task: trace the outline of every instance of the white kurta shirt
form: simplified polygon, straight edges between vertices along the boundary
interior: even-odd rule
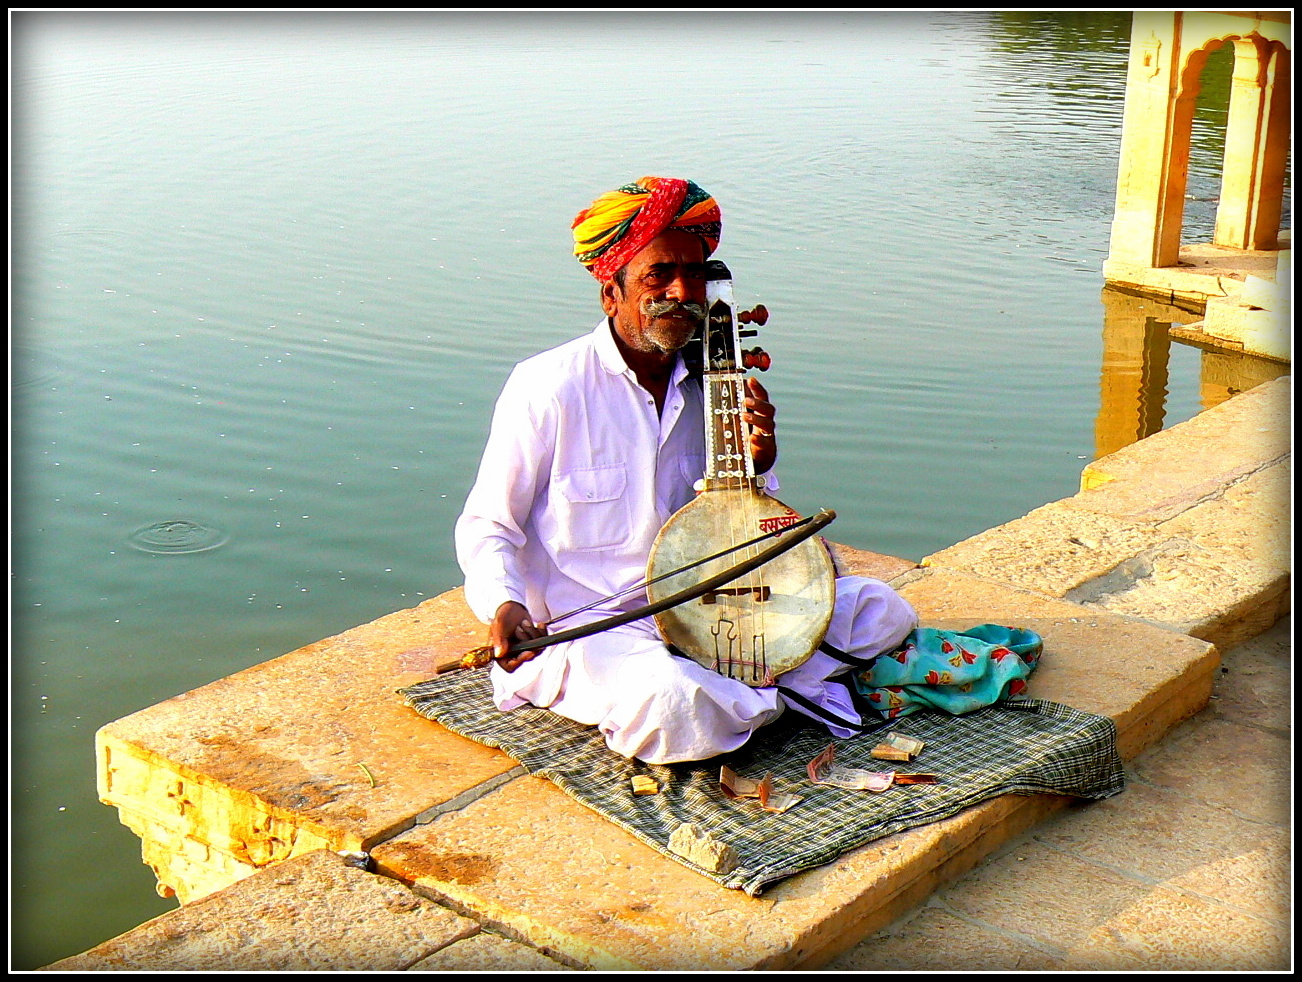
[[[689,500],[704,471],[703,401],[699,382],[689,377],[680,356],[674,367],[662,413],[621,356],[607,321],[603,319],[592,333],[525,360],[513,370],[498,401],[480,469],[454,533],[458,560],[466,576],[466,601],[485,623],[506,600],[521,602],[539,623],[633,586],[644,579],[651,545],[666,520]],[[640,589],[561,625],[558,631],[645,604],[645,591]]]

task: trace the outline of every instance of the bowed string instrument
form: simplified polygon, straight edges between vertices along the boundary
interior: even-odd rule
[[[765,491],[765,478],[754,471],[744,410],[746,369],[768,370],[771,358],[761,349],[742,350],[741,338],[753,336],[768,319],[764,306],[738,313],[735,306],[731,275],[724,262],[707,261],[706,319],[682,353],[690,371],[702,378],[706,460],[697,495],[668,519],[651,547],[646,579],[624,593],[645,588],[649,602],[642,607],[577,628],[510,645],[510,652],[541,648],[595,633],[651,615],[665,641],[679,653],[722,675],[755,687],[774,685],[776,677],[804,663],[818,648],[830,623],[835,597],[835,572],[830,555],[815,535],[836,517],[829,509],[806,519]],[[486,665],[492,658],[492,647],[483,646],[437,668],[438,672]],[[551,624],[592,608],[612,598],[551,619]]]
[[[759,348],[743,351],[740,340],[758,333],[742,324],[763,325],[768,313],[762,306],[750,312],[736,312],[731,275],[725,264],[715,259],[707,264],[707,312],[696,351],[684,353],[690,363],[699,356],[704,400],[706,465],[697,496],[669,518],[654,542],[648,564],[648,596],[653,602],[684,588],[687,577],[707,578],[733,560],[729,557],[697,561],[719,549],[734,546],[743,558],[757,554],[759,546],[750,544],[756,535],[778,534],[803,522],[799,514],[765,491],[765,477],[756,474],[750,453],[748,428],[743,420],[746,368],[768,369],[770,357]],[[656,614],[657,627],[669,645],[706,667],[751,686],[773,686],[775,678],[805,662],[819,646],[830,622],[835,596],[835,571],[829,554],[819,540],[807,535],[782,552],[723,586]],[[815,518],[826,517],[820,528],[835,516],[827,510]]]

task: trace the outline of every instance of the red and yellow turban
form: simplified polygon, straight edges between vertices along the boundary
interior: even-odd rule
[[[637,181],[602,195],[577,215],[572,225],[575,255],[599,281],[605,282],[657,236],[670,229],[681,230],[700,236],[705,241],[707,257],[716,249],[721,234],[721,213],[714,199],[694,182],[679,179],[644,176]]]

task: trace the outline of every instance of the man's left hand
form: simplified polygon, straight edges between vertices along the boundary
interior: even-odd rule
[[[756,474],[763,474],[771,470],[776,461],[777,451],[775,432],[775,408],[768,400],[767,392],[757,379],[751,377],[746,380],[748,394],[744,401],[744,411],[741,418],[750,425],[750,449]]]

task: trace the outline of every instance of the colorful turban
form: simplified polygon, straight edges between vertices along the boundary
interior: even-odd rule
[[[575,243],[574,254],[600,282],[605,282],[657,236],[671,228],[699,235],[705,242],[707,257],[716,249],[721,234],[721,213],[714,199],[694,182],[679,179],[644,176],[637,181],[602,195],[577,215],[572,225]]]

